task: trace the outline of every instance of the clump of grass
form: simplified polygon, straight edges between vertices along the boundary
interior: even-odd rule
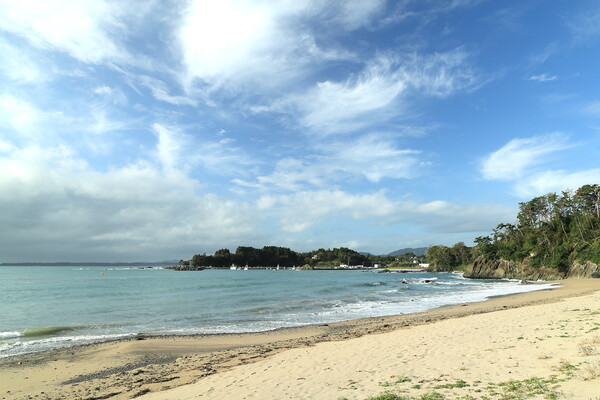
[[[469,386],[464,380],[458,380],[454,383],[450,383],[441,385],[438,385],[434,386],[434,389],[444,389],[463,388]]]
[[[578,346],[578,351],[581,355],[585,356],[589,356],[595,353],[597,351],[596,350],[595,346],[585,343],[580,343]]]
[[[592,380],[600,378],[600,363],[596,362],[589,362],[591,363],[587,363],[582,366],[582,376],[584,380],[589,381],[587,380]]]
[[[366,400],[445,400],[445,397],[441,394],[437,392],[433,391],[428,393],[423,394],[417,397],[412,397],[400,395],[390,391],[385,392],[373,397],[370,397]]]
[[[550,386],[556,381],[535,377],[533,377],[528,379],[520,381],[513,380],[500,383],[499,386],[503,389],[499,396],[503,400],[521,400],[526,399],[540,395],[547,399],[557,399],[560,394],[557,389],[558,385]]]
[[[389,391],[380,394],[374,397],[369,397],[368,400],[410,400],[410,398],[406,396],[402,396]]]
[[[555,369],[567,376],[569,377],[573,376],[574,372],[579,369],[578,368],[578,367],[563,359],[560,363]]]
[[[446,398],[441,394],[437,392],[433,391],[422,395],[417,398],[417,400],[443,400]]]
[[[401,383],[410,382],[413,380],[410,377],[401,375],[397,375],[399,376],[396,376],[396,379],[395,383]]]

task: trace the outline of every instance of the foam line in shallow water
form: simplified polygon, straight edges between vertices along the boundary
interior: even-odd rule
[[[11,331],[7,332],[0,332],[0,340],[8,339],[12,339],[20,337],[24,336],[23,335],[21,332],[15,331],[9,332]]]

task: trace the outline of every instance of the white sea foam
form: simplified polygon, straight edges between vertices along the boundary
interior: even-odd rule
[[[0,340],[11,339],[21,337],[24,335],[20,332],[16,331],[11,331],[13,332],[0,332]]]
[[[135,334],[111,334],[109,335],[92,335],[65,337],[58,337],[36,340],[17,341],[9,343],[5,346],[0,347],[0,358],[4,358],[12,356],[44,351],[54,349],[58,349],[80,345],[110,341],[135,336]]]

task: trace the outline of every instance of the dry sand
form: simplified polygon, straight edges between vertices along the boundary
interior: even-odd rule
[[[254,334],[163,338],[142,338],[0,360],[0,399],[184,399],[364,399],[388,391],[414,397],[434,391],[450,399],[466,397],[498,399],[547,398],[557,395],[572,399],[600,399],[600,279],[574,279],[561,282],[562,288],[495,298],[485,302],[441,308],[424,313],[367,319]],[[527,397],[526,393],[541,393]]]

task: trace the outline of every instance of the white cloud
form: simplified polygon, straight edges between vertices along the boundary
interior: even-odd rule
[[[338,220],[342,219],[363,220],[374,225],[389,225],[416,226],[439,233],[460,233],[487,232],[501,222],[512,221],[515,217],[515,208],[495,205],[491,207],[486,204],[460,205],[439,200],[422,203],[411,201],[396,201],[389,198],[385,191],[381,190],[373,193],[355,194],[340,190],[319,190],[315,191],[302,191],[287,195],[266,195],[261,197],[257,203],[257,207],[261,212],[270,213],[278,218],[283,232],[302,232],[328,219]]]
[[[530,77],[529,76],[529,80],[535,81],[542,82],[554,81],[558,79],[558,76],[554,75],[551,75],[545,73],[538,75],[534,75]]]
[[[143,76],[139,78],[143,84],[150,89],[154,98],[161,101],[172,104],[177,105],[186,105],[193,106],[197,105],[197,101],[189,97],[183,96],[174,96],[170,94],[167,85],[162,81],[158,79],[152,78],[148,76]]]
[[[463,89],[475,87],[479,79],[476,73],[468,64],[468,56],[463,50],[456,50],[451,52],[420,56],[414,54],[396,55],[381,55],[370,61],[360,73],[340,82],[328,81],[320,82],[304,93],[291,95],[267,107],[253,107],[254,112],[273,111],[292,114],[299,113],[299,123],[308,128],[314,133],[322,135],[351,132],[373,124],[382,124],[393,118],[404,117],[409,108],[402,102],[408,101],[409,96],[433,96],[444,97]]]
[[[281,223],[281,229],[285,232],[298,232],[303,231],[325,218],[338,217],[348,217],[354,219],[365,219],[390,215],[395,208],[394,202],[388,199],[383,191],[370,194],[353,194],[337,190],[322,190],[301,192],[289,195],[269,196],[264,197],[259,200],[262,209],[273,208]]]
[[[363,27],[382,11],[386,1],[381,0],[365,2],[356,0],[335,2],[319,0],[300,2],[260,2],[245,0],[225,0],[217,2],[194,0],[185,11],[178,34],[184,64],[187,72],[184,81],[188,83],[196,78],[213,89],[225,86],[237,88],[251,84],[253,88],[262,90],[279,89],[283,82],[291,83],[291,78],[305,75],[322,67],[322,63],[342,59],[354,59],[356,55],[333,44],[325,45],[329,40],[316,40],[321,30],[311,29],[312,25],[317,24],[334,36]]]
[[[600,19],[600,7],[594,5],[593,7],[589,7],[578,13],[567,17],[566,22],[567,27],[571,29],[574,38],[576,42],[587,44],[591,43],[600,36],[600,26],[598,22]]]
[[[0,94],[0,126],[4,125],[12,128],[19,135],[23,137],[33,138],[40,137],[40,131],[41,127],[47,128],[47,124],[55,122],[60,122],[64,121],[64,117],[61,111],[47,111],[41,110],[33,104],[25,100],[6,94]]]
[[[313,1],[313,14],[326,22],[326,26],[333,26],[337,29],[342,29],[348,31],[352,31],[369,25],[376,16],[381,15],[385,8],[386,4],[386,0],[373,0],[369,1],[357,0],[322,0],[318,1]]]
[[[237,0],[213,2],[197,0],[193,2],[187,11],[179,35],[183,53],[183,59],[190,76],[209,82],[217,83],[223,80],[236,79],[238,74],[255,73],[260,66],[269,63],[270,53],[279,49],[275,39],[277,35],[276,10],[268,4]]]
[[[49,0],[41,2],[33,0],[24,0],[20,1],[0,1],[0,29],[25,38],[39,48],[50,48],[65,52],[75,58],[85,62],[97,63],[109,60],[123,60],[129,58],[120,45],[112,40],[111,32],[116,31],[125,32],[124,27],[118,18],[121,11],[113,4],[97,0],[80,1],[76,0]]]
[[[37,62],[36,62],[22,49],[5,42],[0,39],[0,53],[3,57],[0,57],[0,69],[8,79],[20,83],[37,83],[46,81],[48,72],[41,69]]]
[[[178,165],[185,164],[184,155],[185,144],[186,138],[179,132],[171,127],[167,127],[161,124],[155,123],[153,129],[157,136],[158,140],[156,148],[157,150],[157,155],[164,169],[169,172],[172,172],[178,169]]]
[[[600,101],[595,101],[584,105],[582,111],[583,113],[587,115],[596,117],[600,116]]]
[[[301,159],[297,158],[286,158],[278,160],[272,173],[268,175],[259,176],[255,184],[237,179],[233,182],[241,186],[259,188],[267,190],[277,189],[290,191],[303,190],[307,187],[322,187],[334,185],[344,182],[366,180],[373,183],[377,183],[385,178],[398,179],[408,179],[416,177],[424,166],[420,160],[420,152],[412,149],[398,149],[392,138],[385,135],[367,134],[353,141],[335,142],[321,142],[313,148],[312,155]]]
[[[258,162],[248,156],[244,150],[234,146],[231,138],[219,139],[215,141],[197,137],[186,131],[185,127],[172,126],[155,122],[152,127],[157,137],[156,156],[166,173],[186,173],[198,168],[202,168],[220,176],[244,176],[248,175],[250,168]]]
[[[108,103],[116,104],[122,106],[127,104],[128,102],[127,96],[125,95],[121,89],[107,86],[99,86],[93,89],[93,93],[103,99]]]
[[[302,114],[301,124],[321,134],[336,133],[356,130],[372,122],[375,112],[385,110],[407,87],[407,83],[393,68],[388,59],[383,58],[368,66],[358,77],[342,82],[335,82],[327,81],[319,83],[304,95],[295,101]]]
[[[528,169],[536,165],[543,163],[550,154],[566,149],[570,147],[564,135],[559,133],[549,134],[550,135],[537,136],[529,138],[517,138],[510,141],[505,146],[485,157],[482,163],[481,172],[484,178],[490,180],[513,180],[521,177],[526,173]]]
[[[14,150],[14,147],[10,142],[0,139],[0,152],[5,153],[10,152]]]
[[[199,184],[183,175],[166,174],[148,162],[140,161],[103,172],[95,171],[68,147],[43,148],[34,146],[23,148],[7,148],[8,153],[0,156],[0,206],[3,211],[0,215],[0,250],[4,262],[12,257],[22,260],[24,248],[33,260],[119,260],[130,261],[144,259],[156,260],[191,255],[196,246],[216,247],[250,241],[254,237],[258,218],[245,203],[232,201],[207,194],[199,194]]]
[[[600,169],[591,169],[572,173],[562,170],[551,170],[529,176],[519,181],[515,186],[515,192],[522,197],[530,197],[537,196],[552,192],[560,192],[564,190],[574,190],[586,184],[600,182]]]
[[[414,221],[429,227],[435,232],[456,233],[484,232],[489,231],[500,223],[512,221],[515,217],[515,208],[498,205],[491,206],[487,204],[457,205],[446,201],[436,200],[427,203],[405,202],[401,204],[396,216],[392,217],[391,221]]]

